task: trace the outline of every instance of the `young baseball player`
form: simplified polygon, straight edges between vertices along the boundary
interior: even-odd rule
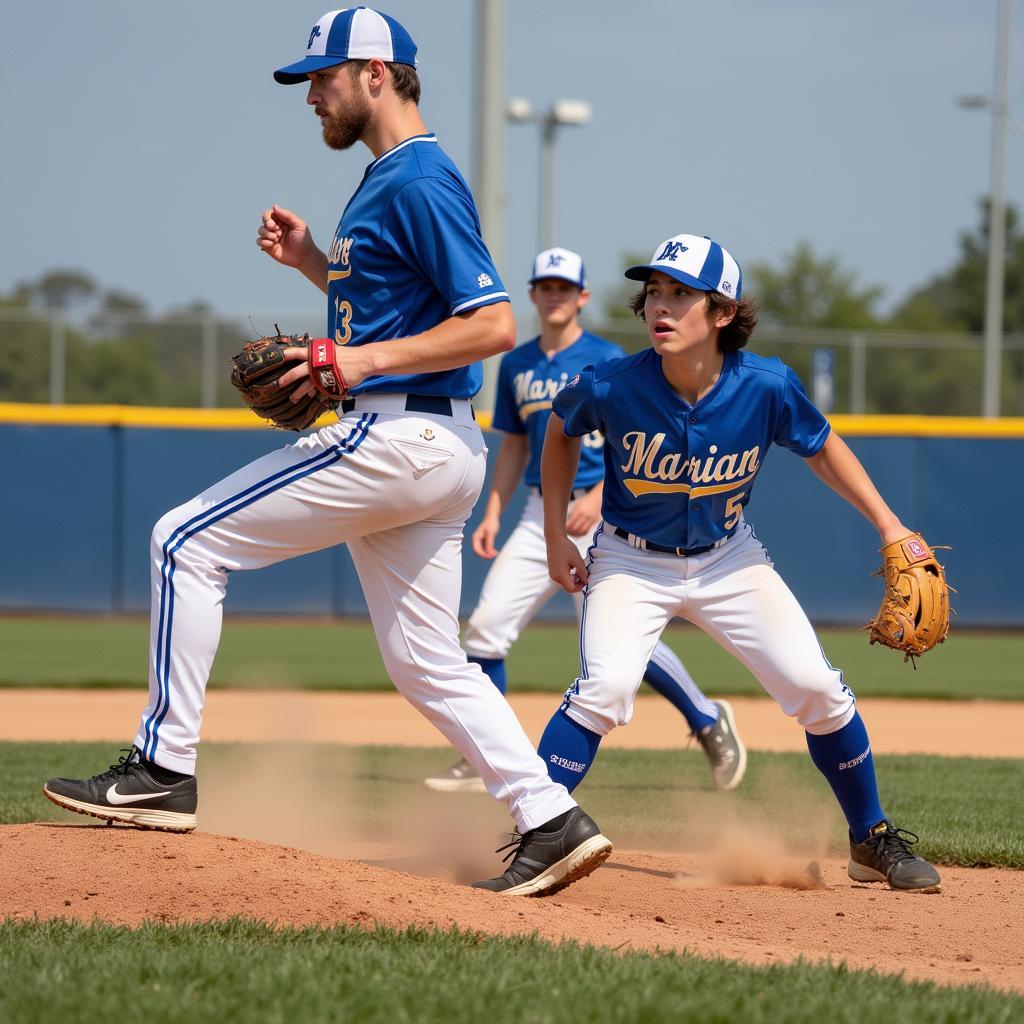
[[[387,16],[362,7],[325,13],[309,34],[304,58],[273,73],[279,84],[301,84],[328,146],[342,151],[362,141],[374,157],[343,214],[327,253],[317,247],[304,220],[278,205],[264,211],[256,242],[271,259],[300,272],[327,296],[329,339],[317,347],[331,354],[350,392],[339,408],[340,420],[246,466],[158,521],[152,537],[152,620],[149,700],[128,757],[92,779],[48,781],[45,794],[65,808],[137,826],[183,832],[196,828],[195,760],[205,688],[218,643],[228,575],[346,542],[358,573],[385,665],[396,686],[479,772],[491,794],[506,802],[520,832],[511,865],[501,876],[477,885],[508,894],[545,894],[586,875],[606,859],[612,846],[561,785],[551,780],[510,708],[459,646],[462,529],[483,485],[486,449],[469,401],[483,383],[480,359],[512,348],[515,329],[507,295],[483,242],[472,195],[455,166],[420,120],[416,46],[402,25]],[[299,381],[293,400],[312,388],[305,349],[295,348],[296,367],[281,379],[281,387]]]
[[[505,434],[496,462],[484,517],[472,536],[473,551],[482,558],[494,559],[462,642],[470,661],[478,663],[500,692],[506,693],[505,657],[522,630],[559,588],[548,574],[540,492],[540,459],[552,400],[568,379],[588,365],[624,356],[622,348],[581,328],[578,317],[590,298],[581,255],[558,247],[543,251],[533,261],[529,296],[537,310],[542,333],[503,357],[498,379],[493,426]],[[725,701],[712,702],[703,694],[673,651],[659,640],[643,678],[680,711],[708,757],[715,787],[724,790],[736,788],[745,772],[746,752],[736,731],[731,706]],[[586,551],[600,517],[604,470],[600,431],[584,436],[565,529],[581,552]],[[462,757],[448,771],[425,779],[427,787],[442,791],[484,791],[483,781]],[[501,516],[521,478],[531,492],[521,518],[499,553],[494,543],[500,528]],[[575,594],[577,617],[582,611],[582,598]]]
[[[894,827],[880,804],[868,735],[843,674],[828,663],[811,625],[744,517],[756,476],[771,443],[799,454],[824,482],[866,516],[885,544],[911,534],[885,503],[858,460],[807,397],[795,373],[781,361],[742,351],[757,321],[753,304],[742,298],[742,271],[727,251],[711,239],[684,234],[665,240],[647,264],[630,268],[625,275],[644,284],[632,308],[646,323],[652,347],[636,355],[586,368],[555,397],[542,458],[544,523],[551,577],[571,593],[582,589],[581,672],[543,734],[539,750],[553,777],[572,791],[593,762],[602,736],[628,721],[644,667],[666,623],[677,614],[699,626],[739,659],[805,731],[811,757],[832,788],[850,827],[849,875],[859,881],[886,881],[895,889],[918,890],[938,887],[939,873],[910,849],[917,836]],[[603,523],[585,557],[566,533],[565,518],[582,438],[596,429],[605,434]]]

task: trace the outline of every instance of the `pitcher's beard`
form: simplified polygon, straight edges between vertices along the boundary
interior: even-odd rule
[[[371,115],[370,105],[364,98],[360,98],[360,102],[346,110],[328,114],[323,124],[323,136],[326,146],[336,150],[347,150],[361,138],[369,123]]]

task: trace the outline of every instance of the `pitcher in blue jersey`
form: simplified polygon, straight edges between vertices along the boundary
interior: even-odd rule
[[[542,252],[533,260],[529,295],[537,311],[542,332],[503,357],[498,377],[493,427],[505,434],[495,464],[484,517],[472,536],[472,549],[481,558],[494,559],[462,642],[470,660],[479,664],[502,694],[506,691],[505,656],[521,632],[559,588],[549,576],[543,530],[540,473],[541,452],[553,400],[566,382],[586,366],[626,355],[619,346],[584,329],[578,319],[589,298],[582,256],[559,246]],[[727,701],[710,701],[700,690],[672,649],[659,641],[643,678],[681,712],[708,758],[715,787],[726,791],[739,785],[746,767],[746,754]],[[600,518],[604,476],[603,435],[598,430],[584,436],[566,522],[566,531],[580,550],[585,552]],[[424,780],[429,789],[451,792],[484,791],[483,781],[462,757],[447,770]],[[501,515],[521,479],[530,492],[521,518],[499,552],[494,543],[501,527]],[[577,617],[582,613],[582,598],[576,594]]]
[[[220,635],[221,613],[230,575],[346,542],[356,568],[385,665],[396,687],[476,767],[491,794],[507,803],[519,832],[506,872],[478,886],[511,895],[544,895],[589,874],[609,855],[611,844],[561,785],[551,780],[511,709],[459,645],[462,531],[484,481],[486,449],[469,400],[482,384],[481,359],[512,348],[516,330],[506,294],[480,233],[476,207],[461,174],[420,119],[416,45],[405,28],[389,16],[363,7],[327,12],[306,35],[304,58],[273,73],[279,84],[302,84],[330,148],[343,151],[362,141],[374,157],[342,215],[327,252],[316,246],[305,220],[277,205],[263,212],[257,246],[276,262],[298,270],[327,297],[327,339],[351,392],[339,407],[340,419],[252,463],[161,518],[152,535],[153,612],[150,699],[128,758],[90,780],[51,779],[46,795],[70,809],[144,827],[186,832],[196,827],[195,761],[205,689]],[[292,379],[308,378],[307,349],[294,349]]]
[[[594,760],[602,736],[628,720],[645,665],[667,622],[676,614],[697,625],[738,658],[805,731],[811,757],[832,788],[850,827],[848,874],[857,881],[882,881],[900,890],[935,890],[939,873],[910,849],[917,836],[893,826],[880,805],[870,744],[851,690],[825,657],[813,629],[744,516],[761,465],[771,443],[790,449],[877,529],[883,545],[911,534],[886,504],[858,460],[807,397],[796,374],[780,360],[742,352],[756,324],[756,307],[743,297],[741,267],[723,247],[708,238],[685,234],[663,241],[649,263],[628,269],[625,276],[644,283],[632,307],[645,322],[652,347],[638,354],[585,368],[555,397],[542,457],[544,524],[551,578],[570,592],[582,591],[581,671],[544,733],[539,750],[552,776],[572,790]],[[585,557],[567,535],[564,526],[582,438],[598,429],[605,435],[602,522]]]

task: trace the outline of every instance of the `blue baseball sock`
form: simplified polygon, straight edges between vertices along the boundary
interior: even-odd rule
[[[468,655],[467,660],[480,666],[483,671],[490,679],[500,693],[505,694],[507,690],[507,682],[504,658],[485,658]]]
[[[829,783],[844,813],[855,842],[861,842],[868,836],[870,828],[886,817],[880,804],[869,738],[859,712],[855,712],[851,721],[839,731],[826,735],[806,734],[808,748],[813,761]]]
[[[717,717],[708,714],[698,708],[685,688],[663,668],[655,663],[653,659],[648,662],[643,678],[658,693],[665,698],[683,714],[693,733],[698,734],[716,723]]]
[[[538,753],[546,765],[550,779],[563,785],[571,792],[579,785],[595,758],[602,737],[573,721],[559,708],[547,725],[538,748]]]

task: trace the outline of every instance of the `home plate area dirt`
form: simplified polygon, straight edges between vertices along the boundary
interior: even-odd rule
[[[981,983],[1024,993],[1024,956],[1019,921],[1021,874],[1009,871],[943,868],[941,894],[906,894],[851,882],[840,859],[792,860],[779,853],[744,855],[719,848],[699,854],[643,851],[619,845],[604,868],[560,893],[544,899],[504,897],[469,888],[466,881],[496,873],[498,859],[483,845],[462,860],[452,878],[451,857],[442,868],[438,851],[397,843],[352,843],[353,860],[257,841],[201,832],[180,836],[85,821],[81,823],[34,823],[0,827],[0,906],[10,918],[72,918],[135,925],[143,921],[180,922],[243,916],[289,925],[434,926],[505,935],[535,933],[542,938],[636,950],[681,950],[761,964],[808,958],[950,984]]]

